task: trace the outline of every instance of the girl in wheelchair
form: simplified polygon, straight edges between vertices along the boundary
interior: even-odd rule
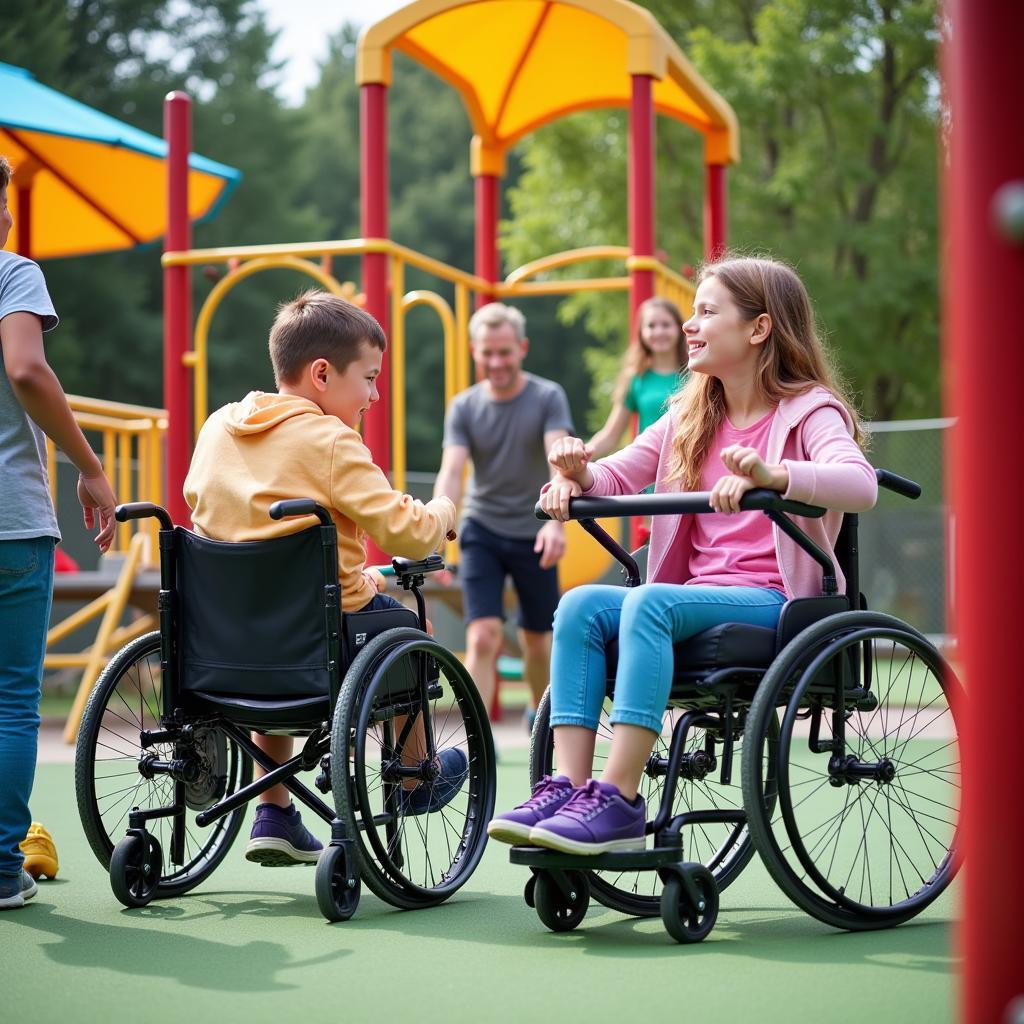
[[[541,493],[541,508],[555,519],[566,520],[571,497],[637,494],[654,481],[656,491],[708,491],[717,515],[653,517],[647,584],[633,589],[601,585],[577,587],[562,599],[555,619],[551,671],[551,718],[559,774],[542,777],[526,802],[490,820],[487,833],[501,841],[584,855],[644,848],[647,811],[637,786],[660,729],[673,675],[673,645],[724,621],[775,627],[785,600],[818,595],[822,581],[819,565],[760,512],[739,512],[740,497],[753,488],[771,488],[787,498],[829,508],[823,519],[799,519],[799,526],[832,557],[843,514],[872,508],[877,496],[876,474],[861,452],[862,436],[855,410],[838,383],[816,331],[810,302],[799,276],[785,264],[769,259],[729,258],[706,266],[701,273],[691,318],[684,324],[690,377],[666,414],[621,452],[592,464],[592,449],[577,437],[559,440],[548,455],[558,475]],[[591,778],[599,717],[606,690],[606,647],[618,644],[610,751],[601,779]]]

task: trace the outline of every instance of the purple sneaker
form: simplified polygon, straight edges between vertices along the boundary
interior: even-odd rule
[[[615,851],[642,850],[645,846],[646,809],[643,798],[639,796],[632,802],[625,799],[614,785],[590,779],[585,786],[574,791],[572,797],[557,813],[530,830],[529,844],[570,854],[590,855]]]
[[[299,813],[291,803],[287,809],[272,804],[262,803],[257,806],[250,838],[245,853],[246,860],[270,867],[277,867],[317,863],[323,846],[303,825]]]
[[[570,798],[574,791],[570,781],[566,776],[546,776],[536,783],[529,799],[506,813],[494,817],[487,826],[488,835],[495,840],[512,844],[527,843],[533,826],[557,813]]]

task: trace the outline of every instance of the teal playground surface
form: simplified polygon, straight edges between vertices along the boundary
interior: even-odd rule
[[[41,883],[39,894],[25,909],[0,915],[5,964],[1,1020],[33,1022],[179,1021],[188,1024],[236,1020],[253,1024],[281,1020],[358,1022],[385,1019],[443,1024],[466,1021],[680,1021],[835,1022],[941,1022],[954,1020],[956,959],[951,949],[957,886],[907,926],[881,932],[841,933],[818,923],[788,903],[756,859],[723,897],[717,927],[701,945],[679,946],[668,937],[660,920],[627,918],[593,903],[584,923],[571,934],[550,934],[521,899],[526,870],[509,866],[506,847],[491,842],[479,868],[461,892],[439,908],[409,913],[395,910],[365,891],[354,919],[331,926],[319,915],[310,868],[266,869],[243,860],[244,834],[212,878],[185,897],[129,911],[116,902],[79,826],[71,764],[41,764],[37,776],[32,813],[54,833],[62,862],[58,880]],[[498,807],[518,802],[526,790],[527,750],[503,748],[498,781]]]

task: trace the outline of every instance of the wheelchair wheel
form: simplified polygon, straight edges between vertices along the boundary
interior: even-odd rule
[[[128,835],[119,841],[110,858],[109,871],[112,890],[117,899],[127,908],[139,908],[148,905],[156,895],[160,880],[162,861],[162,852],[159,842],[147,832],[145,836]]]
[[[159,632],[152,632],[133,641],[115,655],[99,678],[89,698],[79,730],[75,762],[76,797],[83,828],[93,852],[104,867],[109,869],[115,845],[124,836],[130,811],[137,806],[142,809],[174,805],[175,781],[163,773],[149,780],[139,773],[139,760],[148,753],[168,761],[180,753],[172,741],[141,747],[140,732],[158,729],[162,698]],[[194,823],[194,814],[252,781],[251,759],[213,725],[196,724],[193,747],[201,769],[185,789],[186,821],[183,863],[170,863],[173,818],[157,818],[148,823],[163,854],[155,897],[181,895],[205,879],[225,857],[241,826],[245,813],[244,805],[203,829]]]
[[[352,663],[344,679],[334,716],[331,750],[331,781],[338,817],[344,824],[346,836],[357,843],[362,878],[373,894],[399,908],[412,909],[440,904],[465,884],[479,862],[486,842],[486,825],[493,813],[495,788],[494,748],[487,716],[471,678],[455,657],[421,630],[403,627],[390,630],[371,640]],[[424,737],[429,730],[436,753],[457,749],[451,757],[465,764],[465,776],[449,788],[436,774],[436,759],[425,756]],[[421,773],[417,790],[404,790],[402,771],[418,766]],[[429,682],[425,708],[418,680],[424,671]]]
[[[590,898],[590,883],[587,872],[574,870],[565,871],[565,881],[569,891],[565,893],[549,871],[537,872],[533,896],[535,909],[540,920],[550,931],[563,932],[576,928],[586,915]]]
[[[746,826],[731,824],[700,824],[682,829],[682,852],[684,861],[704,864],[712,872],[718,892],[722,891],[738,877],[754,853]],[[656,917],[661,913],[661,883],[655,871],[595,871],[590,873],[591,891],[595,899],[608,908],[635,916]],[[736,769],[730,784],[723,787],[720,780],[721,765],[703,777],[679,778],[672,810],[673,816],[689,810],[742,810],[743,804],[739,775],[743,734],[734,736],[734,765]],[[530,772],[531,785],[553,770],[553,732],[550,726],[550,693],[548,689],[539,703],[531,739]],[[594,775],[599,775],[608,753],[612,732],[610,721],[611,699],[605,699],[600,718],[594,763]],[[660,807],[666,776],[645,772],[641,779],[640,792],[646,801],[648,817],[652,818]],[[652,757],[668,759],[673,726],[681,711],[669,708],[664,715],[662,731],[656,741]],[[697,755],[704,751],[707,737],[704,729],[691,729],[686,740],[686,754]],[[722,744],[716,741],[716,757],[722,756]]]
[[[674,871],[666,881],[660,901],[660,913],[666,930],[673,939],[682,944],[700,942],[710,934],[716,922],[719,906],[719,894],[711,872],[702,866],[686,865],[679,870],[687,871],[698,894],[698,904],[694,906],[681,876]]]
[[[350,874],[345,847],[331,845],[324,850],[317,863],[315,886],[318,905],[323,915],[328,921],[337,922],[349,920],[357,909],[360,897],[360,881],[357,874],[354,879],[354,885],[350,885]]]
[[[752,838],[770,874],[796,906],[838,929],[861,930],[892,926],[912,918],[939,896],[957,872],[959,843],[960,765],[956,718],[962,706],[961,689],[949,666],[925,637],[900,620],[881,613],[858,611],[833,615],[809,627],[787,645],[766,674],[751,706],[742,776]],[[763,765],[769,756],[777,757],[778,803],[771,811],[763,801]],[[781,728],[777,742],[769,736],[779,718]]]

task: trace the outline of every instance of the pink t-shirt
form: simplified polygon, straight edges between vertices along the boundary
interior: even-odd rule
[[[693,552],[690,561],[690,585],[747,586],[785,591],[778,564],[771,522],[761,511],[726,515],[716,513],[695,515],[692,530]],[[713,442],[701,476],[701,490],[710,491],[716,482],[728,472],[720,457],[721,450],[735,444],[753,448],[765,459],[770,428],[775,414],[775,410],[745,429],[737,429],[725,418]]]

